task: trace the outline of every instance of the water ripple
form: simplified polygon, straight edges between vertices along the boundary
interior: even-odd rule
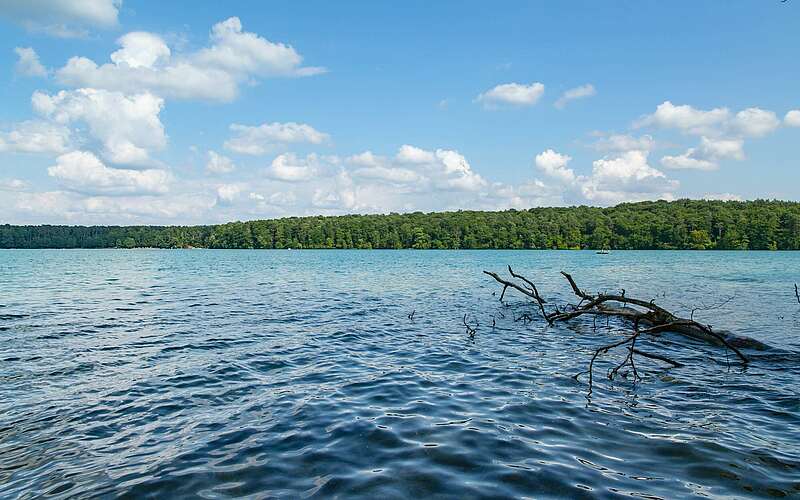
[[[138,251],[0,251],[0,498],[139,497],[453,497],[787,497],[800,495],[800,346],[794,334],[800,325],[800,310],[787,294],[786,283],[799,281],[800,253],[617,252],[600,258],[592,252],[472,252]],[[775,349],[754,354],[747,370],[728,363],[721,351],[665,336],[649,345],[687,363],[681,370],[645,364],[640,384],[600,377],[590,399],[580,377],[594,348],[618,334],[620,326],[580,321],[551,327],[538,322],[513,322],[530,307],[514,297],[509,307],[501,307],[481,269],[503,270],[508,263],[528,273],[554,302],[571,298],[557,271],[568,268],[586,289],[625,289],[677,309],[712,297],[737,296],[728,309],[700,318],[770,343]],[[466,312],[481,324],[473,337],[466,334],[460,321]]]

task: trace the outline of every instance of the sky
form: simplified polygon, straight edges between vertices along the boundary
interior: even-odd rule
[[[0,224],[203,224],[290,216],[424,211],[524,209],[537,206],[610,205],[630,201],[689,198],[736,200],[771,198],[800,201],[800,29],[800,2],[793,0],[675,0],[455,2],[282,1],[0,0]]]

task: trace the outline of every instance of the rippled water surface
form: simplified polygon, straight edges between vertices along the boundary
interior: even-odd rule
[[[368,498],[439,497],[769,497],[800,496],[800,307],[792,283],[800,281],[800,253],[616,252],[603,257],[592,252],[424,251],[159,251],[155,250],[35,251],[0,251],[0,498],[67,497],[363,497]],[[507,308],[498,303],[499,286],[480,271],[503,271],[508,263],[528,275],[551,302],[573,300],[558,270],[568,270],[588,290],[620,289],[682,311],[734,297],[723,308],[695,311],[696,319],[770,343],[772,350],[749,353],[754,360],[746,370],[726,362],[726,352],[671,336],[641,342],[640,348],[677,358],[688,366],[668,370],[656,362],[639,361],[642,382],[603,376],[622,353],[611,353],[596,365],[595,388],[588,398],[585,371],[594,348],[618,339],[623,325],[587,319],[548,328],[518,296],[511,295]],[[478,331],[468,336],[462,323],[464,313]],[[513,321],[529,311],[535,321]]]

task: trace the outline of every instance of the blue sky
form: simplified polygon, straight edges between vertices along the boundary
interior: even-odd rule
[[[645,199],[703,198],[744,199],[763,198],[800,199],[797,146],[800,135],[799,3],[761,1],[471,2],[164,2],[96,0],[3,0],[0,4],[0,223],[206,223],[293,215],[516,208],[546,205],[607,205]]]

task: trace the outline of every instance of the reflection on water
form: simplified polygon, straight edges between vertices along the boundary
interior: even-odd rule
[[[800,495],[800,313],[791,284],[800,281],[800,253],[617,252],[602,257],[590,252],[132,251],[0,251],[0,497],[75,496],[327,497],[510,496],[593,498],[600,496],[699,497],[714,495],[777,497]],[[589,401],[584,380],[572,376],[586,368],[592,349],[618,335],[619,324],[593,329],[591,319],[549,327],[541,321],[514,322],[528,307],[515,297],[509,309],[498,305],[496,284],[480,270],[503,270],[508,263],[535,280],[546,298],[572,300],[558,270],[570,270],[582,287],[592,290],[621,288],[678,309],[734,295],[723,309],[695,313],[705,322],[762,340],[776,348],[756,354],[748,370],[726,365],[724,352],[665,336],[649,347],[688,364],[676,370],[639,362],[645,379],[638,384],[598,376]],[[480,324],[473,336],[467,335],[461,318],[467,313]]]

